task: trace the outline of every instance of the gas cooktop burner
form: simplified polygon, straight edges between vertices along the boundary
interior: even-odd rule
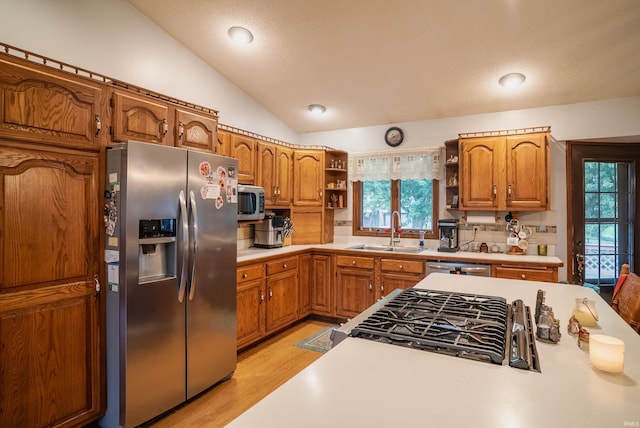
[[[509,305],[504,298],[499,297],[421,289],[409,289],[401,292],[350,331],[351,336],[387,343],[499,364],[505,360],[505,352],[509,349],[509,363],[515,367],[528,368],[532,362],[529,356],[529,343],[524,332],[515,333],[523,323],[519,318],[517,323],[513,323],[513,314],[517,312],[519,316],[524,316],[521,301],[516,312],[514,304]],[[525,350],[527,355],[522,355]]]

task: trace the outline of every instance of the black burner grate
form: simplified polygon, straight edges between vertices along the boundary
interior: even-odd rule
[[[503,363],[505,353],[509,306],[504,298],[482,295],[419,289],[409,289],[403,291],[351,331],[351,336],[387,343],[499,364]]]

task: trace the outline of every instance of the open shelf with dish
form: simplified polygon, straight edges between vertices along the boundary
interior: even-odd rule
[[[330,150],[325,153],[324,194],[324,208],[329,209],[343,209],[347,208],[347,201],[348,153],[344,151],[334,150]]]
[[[445,174],[446,208],[452,210],[457,210],[459,206],[459,181],[460,177],[459,164],[459,155],[458,140],[458,139],[445,141]]]

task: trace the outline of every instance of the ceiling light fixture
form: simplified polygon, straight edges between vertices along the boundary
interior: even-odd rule
[[[235,42],[239,44],[250,44],[253,40],[253,35],[247,28],[236,26],[232,26],[234,27],[229,28],[228,33],[231,39]]]
[[[507,88],[514,88],[518,87],[523,84],[526,79],[525,75],[520,73],[510,73],[501,77],[499,80],[500,85]]]
[[[308,106],[308,110],[312,113],[316,115],[320,115],[325,113],[326,111],[326,107],[322,105],[318,104],[312,104]]]

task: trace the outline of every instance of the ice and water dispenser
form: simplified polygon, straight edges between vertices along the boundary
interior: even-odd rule
[[[153,282],[176,277],[176,264],[177,260],[176,253],[176,219],[145,219],[139,221],[139,284]]]

